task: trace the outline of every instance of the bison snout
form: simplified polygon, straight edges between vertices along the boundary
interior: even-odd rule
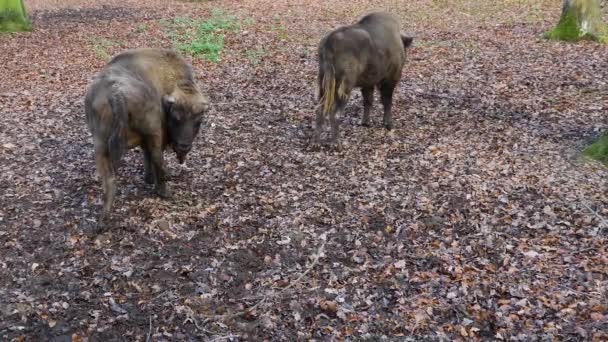
[[[175,144],[174,143],[173,148],[176,153],[177,158],[179,163],[182,164],[186,161],[185,160],[186,156],[191,149],[191,145],[189,144]]]
[[[186,154],[184,153],[188,153],[191,149],[192,146],[189,144],[181,144],[179,143],[174,145],[176,152]]]

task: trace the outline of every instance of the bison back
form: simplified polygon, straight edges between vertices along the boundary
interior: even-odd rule
[[[399,23],[395,17],[391,14],[383,12],[377,12],[368,15],[362,18],[357,25],[369,33],[370,36],[374,43],[376,50],[388,54],[390,58],[389,62],[395,62],[400,63],[404,62],[405,56],[404,47],[401,38]]]
[[[128,50],[117,55],[110,60],[107,67],[120,67],[129,70],[140,78],[147,82],[161,94],[167,94],[172,92],[178,82],[186,81],[193,82],[193,74],[190,66],[177,52],[167,49],[145,48],[136,49]]]

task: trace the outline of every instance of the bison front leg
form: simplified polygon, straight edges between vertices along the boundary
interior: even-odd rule
[[[144,160],[144,180],[146,184],[153,184],[154,182],[154,174],[152,169],[151,154],[148,149],[147,146],[143,146],[142,148]]]
[[[97,230],[102,231],[105,227],[111,211],[115,198],[116,190],[115,169],[109,155],[109,151],[107,147],[100,143],[95,149],[96,163],[97,170],[102,182],[103,192],[103,206],[97,224]]]
[[[169,193],[166,187],[166,179],[165,175],[162,142],[162,138],[159,136],[148,136],[145,143],[144,151],[148,150],[149,158],[149,166],[152,172],[152,176],[155,186],[155,190],[158,196],[162,198],[166,198],[169,197]]]
[[[151,160],[151,154],[148,150],[146,146],[142,147],[144,159],[144,180],[146,184],[154,184],[154,177],[153,166]],[[163,168],[164,181],[165,180],[167,180],[167,172],[165,168]]]
[[[380,87],[381,97],[384,109],[384,116],[383,121],[384,125],[387,130],[391,130],[393,128],[392,115],[392,103],[393,93],[397,82],[391,81],[387,81],[382,83]]]
[[[373,104],[373,100],[374,88],[372,87],[363,87],[365,88],[361,88],[361,91],[363,99],[363,108],[364,106],[363,112],[362,125],[366,127],[370,127],[370,114]]]

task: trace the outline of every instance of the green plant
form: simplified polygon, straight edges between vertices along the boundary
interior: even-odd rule
[[[136,27],[135,32],[140,33],[142,33],[148,30],[146,29],[148,28],[146,24],[140,24]]]
[[[244,54],[249,60],[252,65],[257,65],[266,54],[266,51],[263,49],[256,49],[254,50],[246,50]]]
[[[254,18],[248,17],[246,18],[242,21],[242,23],[243,25],[248,26],[254,25],[256,21],[255,20]]]
[[[601,162],[608,166],[608,134],[606,134],[601,137],[595,142],[587,147],[584,151],[584,155]]]
[[[438,7],[439,8],[444,8],[449,5],[447,0],[433,0],[432,2],[434,6]]]
[[[94,37],[89,39],[89,44],[91,48],[95,54],[97,58],[106,61],[110,59],[111,57],[109,50],[110,49],[121,45],[121,43],[117,41],[107,40],[109,39],[101,38]]]
[[[288,35],[287,30],[282,21],[282,18],[278,15],[274,15],[273,17],[274,23],[271,25],[270,30],[276,32],[277,36],[280,40],[286,40],[288,39]]]
[[[215,8],[211,12],[211,17],[204,20],[199,20],[183,17],[177,17],[171,20],[161,20],[160,25],[165,28],[166,35],[173,43],[177,50],[186,53],[195,57],[199,57],[209,61],[216,62],[219,60],[219,55],[224,47],[224,39],[226,34],[240,30],[241,26],[235,15],[226,15],[222,9]]]

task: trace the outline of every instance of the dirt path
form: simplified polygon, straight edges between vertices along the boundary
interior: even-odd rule
[[[487,1],[336,1],[330,8],[325,1],[210,1],[194,2],[104,1],[105,7],[93,7],[89,1],[29,1],[35,32],[0,37],[0,242],[0,340],[159,341],[208,340],[230,336],[235,340],[351,340],[387,338],[420,340],[497,339],[531,340],[542,339],[602,340],[608,338],[608,222],[608,169],[580,158],[580,149],[608,127],[607,48],[590,43],[566,44],[545,41],[539,36],[558,19],[559,1],[506,1],[491,7]],[[227,33],[218,64],[194,58],[198,81],[214,102],[204,133],[183,169],[169,156],[173,200],[159,201],[142,179],[142,158],[136,150],[129,153],[120,172],[118,196],[109,233],[96,237],[89,234],[100,207],[100,183],[95,179],[92,144],[84,123],[82,100],[88,80],[104,65],[104,56],[138,46],[170,47],[166,21],[176,18],[208,18],[216,7],[243,24],[237,32]],[[395,99],[395,130],[388,134],[381,128],[379,100],[370,130],[360,126],[360,94],[352,97],[341,126],[345,147],[342,153],[306,151],[313,113],[317,42],[325,32],[374,8],[388,9],[402,17],[404,29],[417,37]]]

